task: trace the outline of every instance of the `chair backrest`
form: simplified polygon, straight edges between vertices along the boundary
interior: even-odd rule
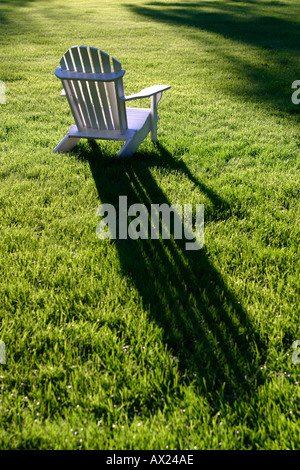
[[[122,134],[127,128],[127,121],[125,103],[119,97],[124,96],[123,83],[122,77],[112,81],[94,80],[86,80],[87,74],[100,74],[99,77],[112,77],[114,72],[122,72],[121,64],[115,59],[102,51],[92,47],[80,46],[73,46],[65,53],[60,62],[61,70],[66,71],[84,73],[83,78],[78,80],[61,78],[64,87],[68,101],[78,129],[83,130],[86,128],[105,130],[119,130]]]

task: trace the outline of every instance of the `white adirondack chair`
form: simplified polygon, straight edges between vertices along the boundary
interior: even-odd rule
[[[124,145],[118,154],[119,157],[131,156],[147,136],[150,131],[153,143],[157,140],[158,103],[164,90],[170,89],[170,85],[155,85],[140,91],[139,93],[128,96],[124,96],[123,77],[126,71],[121,69],[121,64],[114,57],[110,62],[110,56],[102,51],[92,47],[80,46],[73,46],[65,53],[60,62],[60,67],[56,68],[55,75],[62,81],[63,89],[62,96],[66,96],[76,124],[71,126],[67,134],[55,148],[53,152],[69,152],[81,138],[125,141]],[[151,108],[134,108],[126,107],[126,102],[132,100],[151,96]]]

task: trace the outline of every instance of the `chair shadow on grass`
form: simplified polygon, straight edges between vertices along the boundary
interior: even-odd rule
[[[156,322],[162,330],[164,339],[169,349],[178,359],[179,368],[187,379],[196,382],[202,392],[215,403],[220,394],[229,401],[237,398],[242,392],[252,390],[260,380],[260,368],[258,362],[257,350],[263,351],[264,347],[244,308],[231,292],[209,258],[205,248],[195,251],[184,250],[184,240],[149,240],[115,240],[122,272],[133,283],[139,294],[151,320]],[[172,204],[156,182],[150,171],[152,167],[158,166],[163,169],[176,171],[189,178],[196,188],[209,198],[213,207],[210,216],[211,221],[228,211],[228,204],[217,194],[194,176],[183,162],[174,158],[164,147],[157,145],[155,151],[149,155],[139,153],[127,161],[103,156],[97,143],[91,141],[86,145],[79,143],[74,150],[78,158],[88,162],[91,170],[100,199],[99,204],[110,203],[118,210],[120,195],[127,196],[129,206],[134,203],[145,204],[149,210],[149,204]]]

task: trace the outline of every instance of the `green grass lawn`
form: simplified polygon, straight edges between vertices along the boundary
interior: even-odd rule
[[[225,0],[179,1],[121,0],[0,0],[0,78],[6,86],[6,104],[0,104],[0,339],[6,346],[6,364],[0,364],[0,449],[183,449],[300,449],[299,429],[300,365],[292,360],[292,343],[300,338],[299,301],[300,276],[299,271],[300,154],[299,107],[291,102],[293,80],[300,80],[300,13],[298,0]],[[53,154],[53,150],[74,121],[65,100],[60,97],[61,83],[53,74],[63,54],[74,44],[98,47],[119,60],[126,71],[124,78],[126,95],[158,83],[171,85],[159,105],[158,145],[154,146],[148,137],[134,157],[121,162],[115,158],[121,143],[81,141],[70,154]],[[118,204],[119,195],[126,195],[129,203],[205,204],[205,245],[200,251],[188,251],[175,240],[101,240],[96,236],[97,208],[101,203]],[[138,105],[149,106],[147,99]]]

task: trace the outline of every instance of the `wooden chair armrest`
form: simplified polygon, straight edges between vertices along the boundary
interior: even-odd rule
[[[145,97],[150,97],[159,93],[161,93],[166,90],[172,87],[168,85],[153,85],[153,86],[146,88],[142,90],[136,94],[120,97],[120,99],[124,101],[128,101],[136,99],[147,98]]]

